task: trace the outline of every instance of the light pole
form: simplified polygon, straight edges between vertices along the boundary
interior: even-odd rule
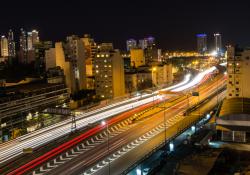
[[[164,103],[164,138],[165,136],[164,144],[166,147],[166,136],[167,138],[166,133],[166,114],[165,116],[166,112],[165,113],[166,109],[166,101],[167,101],[165,98]],[[165,150],[165,149],[164,148],[164,150]]]
[[[157,69],[158,68],[154,67],[152,69],[152,78],[153,90],[152,90],[154,94],[155,87],[154,89],[154,84],[156,87],[157,81],[157,71],[156,73]],[[153,106],[155,102],[155,93],[153,96]],[[155,73],[155,77],[154,75]]]
[[[187,114],[190,107],[189,98],[189,94],[188,92],[186,96],[187,96],[188,105],[187,110]]]
[[[101,124],[102,126],[106,126],[107,136],[107,141],[108,155],[109,157],[109,151],[110,153],[109,148],[110,150],[109,145],[109,129],[108,122],[104,121],[102,121]],[[108,175],[110,175],[110,160],[108,156]]]

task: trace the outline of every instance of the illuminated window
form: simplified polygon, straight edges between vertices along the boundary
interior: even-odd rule
[[[99,53],[98,55],[97,53],[97,57],[100,57]]]
[[[110,68],[113,66],[109,65]]]
[[[107,65],[104,65],[104,67],[107,67]]]
[[[96,69],[97,68],[100,66],[96,65]]]
[[[106,57],[109,57],[109,54],[106,54]]]
[[[107,61],[105,58],[104,62],[106,63]]]
[[[96,73],[99,73],[99,70],[96,70]]]
[[[105,75],[105,79],[106,78],[109,76]]]
[[[105,85],[106,88],[109,88],[107,87],[109,86]]]

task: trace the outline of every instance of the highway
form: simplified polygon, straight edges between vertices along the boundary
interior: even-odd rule
[[[122,174],[126,169],[134,164],[139,160],[143,158],[149,153],[164,142],[165,138],[165,136],[164,131],[156,135],[156,136],[145,142],[144,142],[128,152],[121,157],[118,158],[114,160],[110,163],[110,169],[111,175],[115,175]],[[204,114],[205,114],[209,111],[214,108],[217,103],[217,97],[213,97],[209,102],[202,106],[191,114],[196,115],[199,113]],[[166,135],[167,139],[171,138],[175,135],[178,128],[179,122],[171,127],[172,126],[168,127],[168,130]],[[109,170],[108,168],[108,164],[97,171],[91,174],[96,175],[108,175]],[[224,98],[226,94],[225,91],[219,94],[219,101],[220,101]],[[84,170],[80,172],[82,173],[75,173],[77,174],[86,175],[89,173],[84,172]]]
[[[52,162],[60,161],[60,156],[66,155],[64,153],[51,160],[42,166],[38,167],[37,171],[33,171],[32,174],[38,174],[42,172],[39,170],[45,170],[46,174],[77,174],[86,170],[85,174],[92,174],[91,168],[95,163],[100,161],[104,161],[104,163],[97,164],[97,169],[103,166],[105,167],[107,160],[102,160],[108,155],[115,152],[120,149],[125,145],[134,144],[129,146],[138,145],[138,138],[143,137],[142,140],[140,141],[145,141],[146,137],[150,138],[150,134],[147,136],[142,137],[146,133],[160,126],[158,130],[162,129],[164,120],[162,111],[145,120],[140,121],[123,127],[124,131],[116,135],[109,138],[109,151],[106,140],[107,136],[101,137],[101,142],[92,142],[91,147],[89,149],[90,144],[83,143],[82,149],[85,145],[87,151],[76,154],[72,154],[72,151],[68,152],[68,156],[64,156],[64,159],[67,159],[64,164],[61,158],[62,167],[57,164]],[[182,120],[183,118],[183,112],[187,109],[188,103],[188,99],[184,98],[184,99],[177,103],[173,102],[173,103],[166,111],[166,125],[169,127]],[[214,82],[205,88],[201,88],[199,100],[201,100],[207,97],[211,94],[215,92],[219,86],[225,85],[225,80],[223,76],[219,82]],[[195,97],[190,97],[189,101],[190,105],[197,104],[199,98]],[[119,157],[118,152],[114,157]],[[78,151],[73,148],[72,150]],[[135,142],[137,139],[137,143]]]
[[[20,137],[14,140],[0,145],[0,164],[21,154],[24,148],[35,148],[45,144],[70,133],[71,131],[71,119],[67,120],[59,123],[45,128],[26,135]],[[139,96],[120,102],[92,111],[85,113],[80,114],[76,116],[77,123],[77,129],[81,129],[89,125],[105,119],[109,118],[118,114],[132,109],[148,103],[159,98],[159,96],[155,96],[155,94],[144,94]],[[187,75],[184,80],[180,83],[171,87],[162,90],[170,90],[181,86],[188,83],[190,80],[190,75]]]
[[[26,136],[28,137],[23,137],[17,141],[13,145],[9,145],[1,147],[1,158],[2,162],[3,162],[17,155],[22,153],[22,149],[28,147],[36,147],[48,142],[54,139],[69,133],[71,128],[71,124],[58,124],[61,126],[52,126],[55,128],[49,129],[45,129],[46,132],[39,131],[39,136],[35,135],[37,134]],[[91,123],[95,123],[99,121],[105,120],[110,117],[126,111],[131,111],[135,109],[140,108],[148,104],[152,103],[152,101],[160,101],[172,98],[171,96],[167,96],[162,99],[162,95],[157,95],[158,92],[154,92],[155,96],[149,95],[145,95],[150,97],[140,98],[135,101],[134,99],[129,99],[133,102],[127,103],[129,102],[119,102],[125,105],[113,105],[110,110],[105,109],[105,111],[93,115],[89,117],[84,117],[78,120],[77,123],[78,128],[82,128],[86,126]],[[199,84],[207,75],[213,72],[216,69],[213,67],[208,70],[204,73],[198,74],[196,78],[192,81],[188,81],[187,82],[188,76],[186,78],[179,86],[177,85],[163,90],[170,90],[174,91],[176,89],[182,86],[186,86],[182,91],[189,89],[195,85]],[[183,106],[177,106],[178,109],[183,109],[186,104],[185,100],[179,104]],[[169,113],[173,116],[177,115],[179,111],[174,109],[173,113]],[[119,139],[118,139],[121,144],[125,144]],[[202,77],[198,80],[197,82],[197,77]],[[90,151],[89,149],[85,154]],[[195,83],[193,82],[195,79]],[[81,116],[77,116],[80,118]],[[94,113],[93,111],[90,112]]]

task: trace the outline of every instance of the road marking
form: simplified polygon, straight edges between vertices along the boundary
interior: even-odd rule
[[[50,170],[48,169],[44,169],[42,165],[39,170],[41,172],[46,172]]]
[[[32,175],[44,175],[40,173],[36,173],[36,171],[34,171],[33,170]]]

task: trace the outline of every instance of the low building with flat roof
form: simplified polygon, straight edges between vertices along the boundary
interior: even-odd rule
[[[250,99],[248,98],[231,98],[229,99],[225,99],[220,109],[219,115],[216,120],[217,127],[218,128],[216,129],[221,131],[221,139],[224,141],[247,142],[247,135],[250,131]]]

